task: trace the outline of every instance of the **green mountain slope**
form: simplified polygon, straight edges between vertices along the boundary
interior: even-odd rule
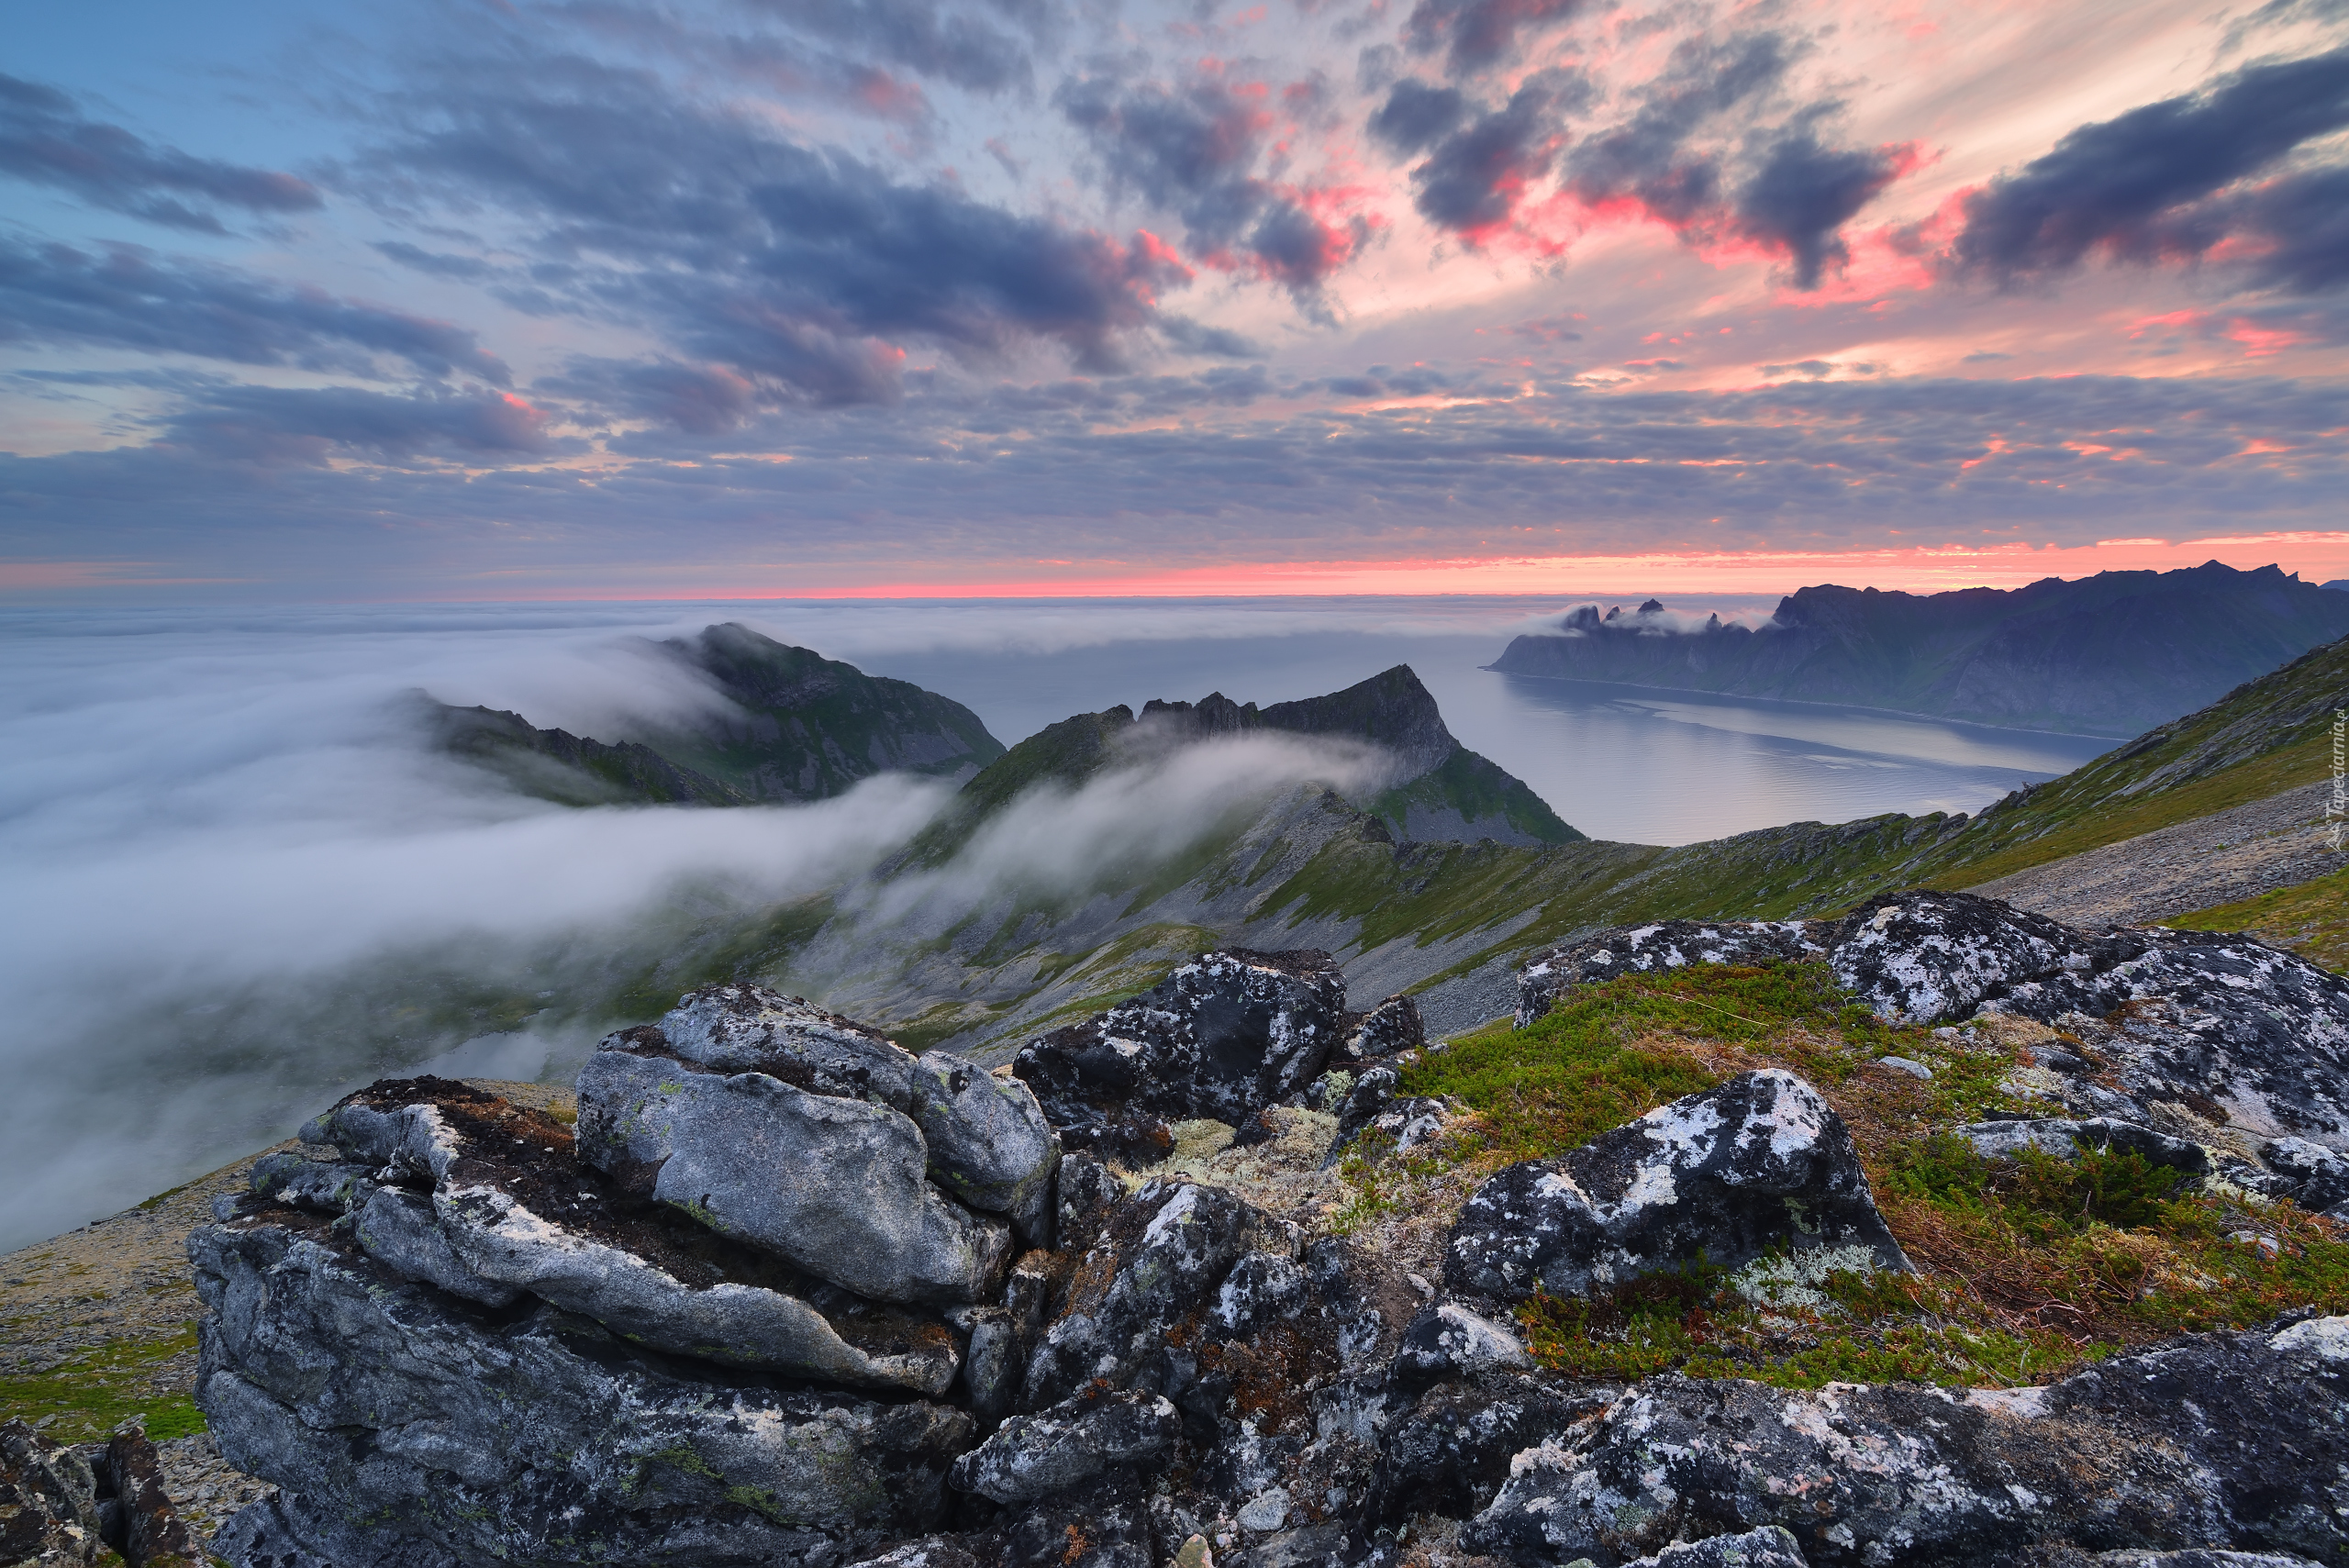
[[[908,682],[867,675],[857,668],[729,623],[707,628],[693,639],[672,639],[662,646],[711,678],[739,711],[702,720],[689,732],[654,738],[655,749],[680,765],[711,776],[754,800],[807,801],[838,795],[863,778],[892,770],[948,778],[966,778],[1003,755],[1005,749],[969,708]]]
[[[1977,588],[1927,595],[1831,586],[1808,587],[1782,600],[1771,626],[1759,631],[1718,622],[1682,633],[1668,614],[1642,612],[1606,618],[1588,606],[1565,617],[1557,633],[1516,638],[1493,667],[1505,673],[1876,706],[1982,723],[2116,736],[2130,736],[2208,703],[2239,683],[2349,631],[2349,600],[2269,567],[2242,573],[2215,562],[2173,573],[2108,573],[2072,582],[2051,578],[2011,592]]]

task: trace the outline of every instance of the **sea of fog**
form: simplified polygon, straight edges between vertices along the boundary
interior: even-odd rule
[[[345,1088],[393,1072],[524,1077],[566,1073],[607,1024],[615,973],[657,971],[664,945],[842,884],[902,845],[941,805],[941,786],[891,778],[805,808],[565,810],[519,799],[421,745],[404,692],[518,710],[536,723],[614,740],[720,698],[650,650],[651,641],[728,618],[963,701],[1008,744],[1069,714],[1212,692],[1265,704],[1338,689],[1398,662],[1419,671],[1458,738],[1526,780],[1569,822],[1596,837],[1674,844],[1790,820],[1976,808],[2019,784],[2069,770],[2110,743],[1841,709],[1508,676],[1484,670],[1512,637],[1575,600],[1518,599],[631,604],[233,609],[17,609],[0,614],[0,872],[7,924],[0,950],[0,1252],[112,1211],[280,1137]],[[1023,854],[1017,836],[991,839],[964,880],[1063,874],[1089,853],[1180,846],[1241,786],[1327,773],[1330,758],[1276,743],[1230,751],[1186,773],[1090,785]],[[1761,619],[1769,602],[1689,598],[1673,607]],[[497,1028],[452,1032],[448,1019],[504,1008]]]

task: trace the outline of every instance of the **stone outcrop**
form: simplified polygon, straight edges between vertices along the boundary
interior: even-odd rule
[[[58,1445],[20,1419],[0,1420],[0,1563],[24,1568],[197,1568],[202,1560],[195,1539],[164,1489],[157,1450],[135,1422],[117,1429],[105,1443],[78,1448]]]
[[[1237,1189],[1165,1172],[1126,1174],[1100,1141],[1062,1155],[1061,1135],[1216,1116],[1241,1132],[1314,1089],[1373,1161],[1451,1113],[1398,1093],[1422,1040],[1403,1005],[1354,1016],[1322,955],[1235,953],[1187,964],[1155,993],[1030,1048],[1017,1080],[939,1054],[917,1057],[858,1024],[753,986],[707,987],[656,1024],[614,1035],[582,1071],[578,1130],[478,1089],[428,1078],[372,1084],[303,1129],[310,1150],[255,1165],[250,1192],[190,1240],[206,1306],[197,1396],[226,1460],[279,1488],[235,1517],[212,1547],[236,1568],[613,1568],[640,1564],[930,1568],[1418,1568],[1439,1560],[1591,1568],[2271,1568],[2349,1563],[2349,1318],[2308,1318],[2114,1357],[2048,1387],[1966,1392],[1905,1384],[1788,1389],[1663,1373],[1620,1387],[1553,1373],[1528,1348],[1512,1308],[1531,1293],[1601,1293],[1653,1272],[1722,1266],[1769,1312],[1771,1273],[1908,1266],[1874,1205],[1850,1132],[1810,1084],[1783,1070],[1753,1071],[1481,1184],[1449,1231],[1441,1272],[1384,1233],[1314,1235],[1327,1201],[1252,1175]],[[1958,1132],[1987,1156],[2130,1150],[2208,1181],[2313,1204],[2349,1199],[2349,1157],[2296,1132],[2232,1153],[2158,1125],[2147,1084],[2190,1079],[2192,1061],[2156,1055],[2135,1079],[2110,1041],[2132,1018],[1998,1025],[1976,1006],[1975,1029],[2038,1052],[2032,1072],[2127,1106],[1967,1123]],[[128,1529],[139,1486],[78,1485],[68,1450],[41,1472],[15,1457],[33,1434],[0,1426],[0,1484],[46,1499],[0,1529]],[[1737,936],[1658,929],[1605,940],[1552,972],[1602,977],[1731,952]],[[1815,957],[1807,929],[1777,924],[1738,952]],[[2334,1091],[2320,1040],[2301,1104]],[[1284,1167],[1317,1183],[1318,1143]]]
[[[1179,967],[1143,995],[1093,1018],[1030,1040],[1019,1052],[1013,1073],[1034,1090],[1051,1123],[1073,1142],[1115,1153],[1140,1136],[1131,1124],[1207,1118],[1239,1126],[1268,1105],[1298,1102],[1341,1043],[1361,1034],[1348,1029],[1343,977],[1326,953],[1309,951],[1271,954],[1234,949],[1214,953]],[[1408,1029],[1397,1009],[1370,1037]]]
[[[930,1528],[943,1511],[945,1470],[972,1436],[966,1412],[920,1399],[890,1401],[728,1378],[708,1365],[642,1352],[590,1319],[540,1301],[518,1318],[490,1317],[429,1286],[400,1279],[314,1218],[257,1215],[196,1233],[191,1246],[207,1307],[197,1397],[229,1462],[278,1483],[278,1496],[239,1516],[228,1542],[232,1561],[297,1550],[296,1562],[410,1563],[688,1561],[716,1564],[836,1562],[846,1548]]]
[[[1618,1561],[1664,1551],[1674,1540],[1778,1527],[1792,1535],[1811,1568],[1842,1564],[1954,1564],[2008,1561],[2040,1544],[2158,1551],[2224,1546],[2336,1562],[2349,1558],[2349,1318],[2317,1318],[2275,1332],[2196,1336],[2154,1352],[2114,1359],[2046,1388],[1968,1393],[1909,1385],[1833,1385],[1809,1394],[1668,1375],[1646,1380],[1598,1416],[1518,1455],[1501,1493],[1464,1534],[1464,1545],[1526,1565]]]
[[[1520,972],[1518,1023],[1529,1027],[1574,985],[1703,962],[1822,962],[1888,1022],[1954,1025],[2000,1016],[2047,1025],[2053,1032],[2033,1051],[2045,1075],[2043,1086],[2073,1119],[2124,1122],[2262,1165],[2283,1192],[2308,1192],[2308,1206],[2322,1209],[2349,1197],[2349,1184],[2332,1177],[2309,1187],[2318,1162],[2305,1148],[2349,1156],[2349,980],[2246,936],[2135,929],[2088,931],[1973,895],[1919,890],[1877,897],[1842,919],[1802,922],[1676,922],[1605,931],[1537,954]]]
[[[628,1191],[669,1206],[863,1296],[900,1302],[971,1303],[991,1294],[1010,1254],[1012,1224],[1029,1242],[1046,1240],[1059,1145],[1028,1088],[942,1052],[918,1059],[870,1030],[759,986],[720,985],[692,994],[661,1023],[610,1037],[579,1077],[582,1155]]]
[[[1460,1292],[1513,1301],[1542,1290],[1565,1296],[1700,1262],[1734,1269],[1774,1249],[1831,1249],[1862,1267],[1909,1267],[1876,1208],[1850,1133],[1815,1090],[1789,1072],[1767,1070],[1744,1073],[1717,1087],[1676,1100],[1553,1161],[1524,1162],[1492,1176],[1463,1210],[1446,1249],[1446,1283]]]

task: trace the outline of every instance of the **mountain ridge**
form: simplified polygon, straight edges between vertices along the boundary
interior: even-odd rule
[[[2107,573],[2078,580],[2049,578],[2012,591],[1976,587],[1927,595],[1825,584],[1783,597],[1772,620],[1760,629],[1714,619],[1693,631],[1654,600],[1628,616],[1582,606],[1560,619],[1558,631],[1517,637],[1490,668],[1506,673],[1857,706],[1970,722],[2127,738],[2212,701],[2232,685],[2349,631],[2349,602],[2270,566],[2242,573],[2214,562],[2173,573]]]

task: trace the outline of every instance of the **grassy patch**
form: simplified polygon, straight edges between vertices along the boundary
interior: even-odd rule
[[[1575,988],[1543,1018],[1523,1031],[1501,1023],[1456,1040],[1406,1071],[1401,1087],[1406,1094],[1455,1097],[1477,1113],[1473,1152],[1498,1163],[1560,1153],[1670,1100],[1707,1088],[1753,1066],[1786,1065],[1821,1085],[1842,1082],[1863,1062],[1887,1053],[1934,1057],[1962,1069],[1936,1081],[1945,1099],[1996,1098],[1995,1070],[2010,1064],[2004,1055],[1976,1065],[1920,1030],[1887,1028],[1836,984],[1823,964],[1701,966]]]
[[[1344,1169],[1356,1195],[1340,1223],[1357,1226],[1409,1207],[1448,1174],[1455,1183],[1520,1159],[1553,1157],[1664,1102],[1754,1067],[1786,1066],[1818,1086],[1851,1129],[1886,1222],[1920,1273],[1835,1272],[1778,1286],[1801,1272],[1785,1259],[1731,1274],[1701,1265],[1570,1300],[1537,1296],[1520,1314],[1534,1355],[1566,1374],[1620,1381],[1673,1368],[1696,1377],[1747,1377],[1786,1387],[1897,1380],[1989,1387],[2046,1382],[2107,1355],[2185,1332],[2254,1326],[2295,1307],[2349,1312],[2349,1232],[2297,1209],[2193,1190],[2174,1172],[2126,1152],[1987,1161],[1950,1129],[1987,1111],[2029,1106],[2003,1083],[2021,1059],[1983,1032],[1949,1038],[1881,1024],[1816,964],[1700,967],[1576,988],[1531,1029],[1487,1028],[1427,1055],[1403,1075],[1406,1093],[1453,1096],[1475,1113],[1439,1146],[1385,1160],[1375,1145],[1355,1151]],[[1924,1082],[1866,1065],[1887,1053],[1924,1062],[1935,1075]]]
[[[187,1394],[158,1392],[154,1383],[161,1363],[195,1352],[197,1329],[190,1322],[178,1333],[162,1340],[110,1344],[81,1354],[45,1373],[0,1377],[0,1412],[33,1422],[54,1416],[46,1431],[55,1440],[75,1442],[101,1440],[123,1420],[142,1416],[148,1435],[157,1441],[203,1431],[206,1425]]]
[[[2296,951],[2311,962],[2338,973],[2349,973],[2349,868],[2303,884],[2234,903],[2211,907],[2166,920],[2165,924],[2178,929],[2221,932],[2248,931],[2275,945]]]

